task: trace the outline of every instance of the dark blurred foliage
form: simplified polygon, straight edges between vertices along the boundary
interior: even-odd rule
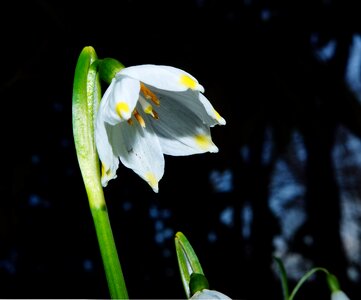
[[[154,194],[148,186],[130,170],[120,167],[117,178],[104,191],[130,298],[184,298],[176,260],[173,238],[176,231],[182,231],[187,236],[197,253],[211,286],[233,298],[252,299],[282,299],[280,280],[273,268],[274,237],[281,233],[280,222],[270,208],[270,189],[277,160],[283,157],[305,187],[304,201],[307,217],[288,246],[316,265],[325,267],[338,276],[342,287],[353,300],[361,298],[360,279],[352,280],[347,274],[348,262],[340,235],[341,189],[337,181],[332,153],[339,127],[345,128],[360,140],[361,134],[361,105],[345,83],[344,76],[353,35],[361,33],[360,12],[357,8],[357,1],[234,1],[198,0],[164,1],[119,0],[97,2],[34,1],[9,3],[1,22],[3,70],[0,90],[3,103],[10,103],[9,113],[5,105],[3,117],[5,129],[11,128],[10,136],[3,135],[4,160],[11,156],[11,187],[6,178],[2,184],[3,197],[0,208],[0,298],[105,298],[109,297],[90,212],[76,157],[72,136],[71,117],[72,82],[77,58],[84,46],[93,46],[100,58],[111,57],[118,59],[126,66],[148,63],[170,65],[184,69],[194,75],[205,88],[205,93],[228,123],[212,129],[213,140],[220,149],[219,153],[180,157],[166,157],[166,167],[159,194]],[[297,299],[329,299],[327,285],[320,274],[303,287]],[[302,169],[288,149],[295,130],[303,137],[307,159]],[[227,192],[217,192],[209,179],[214,170],[220,173],[230,171],[232,175],[232,189]],[[338,42],[331,60],[323,61],[315,55],[316,50],[328,44],[332,39]],[[248,239],[243,236],[244,222],[241,212],[247,202],[251,206],[253,215]],[[356,166],[346,174],[356,182],[349,188],[360,205],[359,170]],[[229,207],[235,212],[231,227],[219,221],[220,212]],[[272,147],[268,159],[264,163],[265,137],[270,130]]]

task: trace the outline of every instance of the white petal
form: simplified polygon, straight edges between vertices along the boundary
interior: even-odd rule
[[[176,101],[163,96],[160,107],[155,108],[160,118],[157,120],[152,120],[152,125],[157,134],[164,154],[178,156],[209,152],[218,152],[218,148],[214,144],[211,138],[209,126],[203,123],[200,118],[185,106]]]
[[[331,300],[350,300],[349,298],[343,291],[339,290],[338,291],[332,292],[331,296]]]
[[[102,176],[101,178],[102,186],[105,187],[107,186],[109,180],[117,178],[116,172],[119,164],[119,159],[114,153],[111,145],[109,141],[109,135],[111,137],[112,125],[106,124],[102,118],[101,118],[98,113],[98,117],[96,121],[95,128],[95,141],[98,154],[102,164]]]
[[[199,94],[199,100],[203,105],[208,115],[214,120],[215,120],[217,124],[221,125],[225,125],[226,123],[225,119],[222,117],[220,115],[214,108],[207,98],[202,94]]]
[[[188,90],[183,92],[173,92],[157,90],[154,90],[155,93],[159,95],[159,98],[165,97],[170,98],[188,107],[188,109],[194,112],[203,122],[203,123],[208,125],[212,127],[215,125],[224,125],[226,122],[213,107],[209,101],[204,95],[197,91]]]
[[[99,118],[102,122],[106,122],[113,125],[119,122],[119,117],[118,117],[110,104],[111,103],[111,99],[113,95],[113,89],[115,85],[116,81],[114,78],[106,90],[102,98],[98,109],[97,116],[97,123]]]
[[[197,90],[203,92],[204,88],[200,85],[196,78],[187,72],[180,69],[169,66],[146,64],[148,65],[142,65],[134,66],[122,69],[116,76],[125,75],[138,80],[148,85],[155,87],[159,89],[171,91],[184,91],[188,89]]]
[[[205,299],[203,300],[210,299],[231,299],[231,298],[222,293],[219,292],[214,290],[204,289],[202,290],[197,292],[189,299]]]
[[[129,119],[135,107],[139,97],[140,85],[139,81],[128,77],[119,76],[115,79],[113,79],[110,85],[104,94],[100,105],[99,112],[103,115],[103,119],[108,123],[114,125],[118,123]]]
[[[115,126],[115,129],[112,134],[112,141],[115,155],[119,156],[120,160],[125,166],[131,169],[147,182],[152,188],[154,192],[158,192],[158,184],[164,173],[164,157],[157,137],[153,131],[150,125],[145,128],[141,127],[136,120],[134,120],[132,126],[125,122],[123,122]]]

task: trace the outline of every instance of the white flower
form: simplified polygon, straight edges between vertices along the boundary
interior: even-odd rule
[[[140,65],[122,69],[113,79],[102,98],[96,118],[95,131],[95,140],[97,149],[102,165],[102,186],[107,186],[109,180],[116,178],[116,171],[120,160],[126,167],[130,168],[142,178],[147,181],[154,191],[158,193],[158,183],[164,174],[164,154],[178,156],[209,152],[218,152],[217,146],[212,142],[210,128],[218,124],[222,126],[226,123],[203,94],[204,89],[193,76],[182,70],[168,66],[146,65]]]
[[[210,299],[231,299],[231,298],[215,290],[204,289],[200,291],[197,291],[190,299],[194,300],[195,299],[205,299],[203,300]]]
[[[331,300],[350,300],[346,294],[342,291],[341,290],[337,290],[337,291],[332,292],[331,296]]]

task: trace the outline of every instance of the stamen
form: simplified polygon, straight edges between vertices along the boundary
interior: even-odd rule
[[[155,104],[159,106],[160,104],[160,102],[156,95],[148,88],[142,83],[140,85],[141,91],[144,95],[146,99],[150,100]]]
[[[151,104],[150,104],[142,97],[139,98],[139,103],[140,103],[143,109],[143,110],[146,114],[150,114],[154,119],[159,119],[157,112],[155,112]]]
[[[131,118],[127,120],[127,122],[129,125],[133,125],[133,120]]]
[[[145,126],[145,122],[144,120],[137,110],[135,108],[134,112],[134,116],[139,123],[144,129]]]
[[[159,119],[159,117],[158,113],[154,110],[152,110],[152,117],[157,120]]]

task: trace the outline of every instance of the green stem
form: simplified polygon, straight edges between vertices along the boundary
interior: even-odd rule
[[[76,152],[92,215],[105,271],[111,298],[116,299],[128,299],[128,295],[111,228],[102,186],[101,185],[99,160],[94,139],[94,122],[99,103],[101,98],[100,85],[98,70],[99,63],[95,51],[92,47],[85,47],[82,51],[80,55],[76,66],[73,89],[72,115],[73,117],[73,130]]]
[[[129,299],[120,263],[118,257],[117,251],[112,232],[107,209],[106,206],[99,208],[91,208],[91,210],[96,230],[99,245],[108,284],[110,295],[112,299]]]
[[[314,268],[306,273],[299,281],[293,290],[289,298],[289,300],[293,300],[296,294],[300,288],[304,283],[306,281],[315,273],[319,271],[326,273],[327,276],[329,273],[327,269],[319,267],[315,268]]]

